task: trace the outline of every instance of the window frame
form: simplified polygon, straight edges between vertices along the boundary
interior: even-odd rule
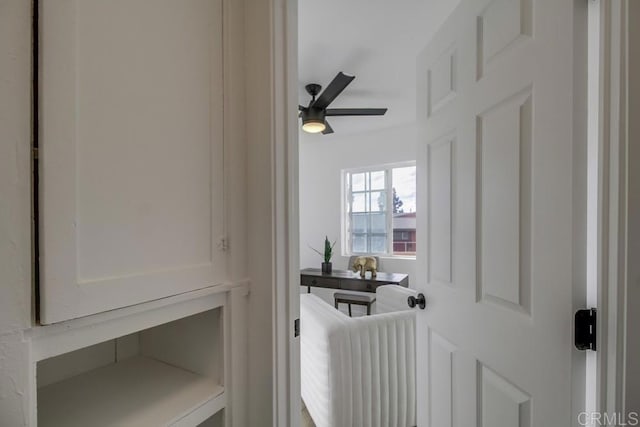
[[[374,254],[371,252],[356,252],[352,251],[353,238],[354,233],[351,232],[351,218],[352,193],[351,178],[353,174],[385,171],[385,189],[384,187],[386,202],[386,251],[383,253],[375,253],[374,255],[384,258],[396,258],[415,259],[416,255],[402,255],[394,254],[393,249],[394,240],[393,233],[393,169],[408,167],[416,167],[416,160],[406,161],[384,164],[345,169],[341,170],[341,189],[342,195],[341,218],[341,225],[342,256],[352,256]],[[370,193],[375,190],[368,189],[365,185],[365,191],[356,191],[355,193]],[[374,233],[370,233],[371,227],[369,221],[367,235],[371,236]],[[368,215],[372,212],[369,205]]]

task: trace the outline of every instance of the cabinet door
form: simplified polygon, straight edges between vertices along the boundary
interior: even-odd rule
[[[222,283],[227,275],[218,241],[224,233],[224,216],[222,104],[222,0],[49,0],[40,2],[39,136],[40,140],[40,314],[42,323],[51,323],[148,301]]]

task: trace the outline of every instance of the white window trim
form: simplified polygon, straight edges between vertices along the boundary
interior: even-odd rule
[[[348,210],[350,202],[349,197],[351,193],[350,186],[347,186],[347,180],[349,175],[366,172],[385,170],[385,179],[386,203],[387,209],[392,212],[393,207],[392,176],[392,169],[415,166],[417,165],[415,160],[406,161],[344,169],[341,172],[341,192],[342,196],[341,215],[341,252],[342,256],[365,255],[365,253],[356,253],[351,251],[352,245],[352,235],[349,229],[349,217]],[[417,259],[415,255],[397,255],[393,253],[393,214],[387,216],[387,253],[374,254],[380,258],[408,259],[413,260]]]

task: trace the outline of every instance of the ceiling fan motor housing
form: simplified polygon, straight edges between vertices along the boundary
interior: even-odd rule
[[[323,122],[325,119],[325,110],[311,107],[301,112],[302,119],[304,123],[308,121],[318,121]]]

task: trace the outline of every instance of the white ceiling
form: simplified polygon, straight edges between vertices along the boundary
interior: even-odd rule
[[[389,111],[382,117],[333,117],[328,119],[336,134],[323,136],[313,135],[318,138],[330,138],[402,125],[415,122],[415,61],[418,53],[457,4],[458,0],[298,0],[299,14],[299,103],[306,106],[310,99],[304,88],[307,83],[319,83],[325,88],[340,70],[357,77],[332,104],[332,108],[348,107],[367,108],[387,107]]]

